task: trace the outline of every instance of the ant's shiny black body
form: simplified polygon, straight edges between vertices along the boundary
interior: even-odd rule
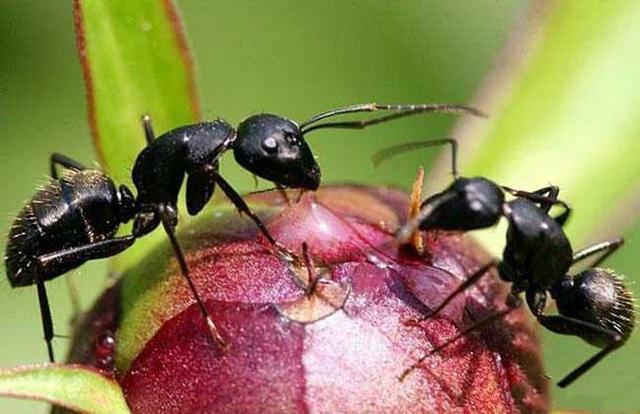
[[[39,190],[17,216],[9,233],[5,259],[8,278],[12,287],[26,286],[36,284],[40,306],[45,339],[50,360],[54,361],[52,344],[53,326],[44,282],[72,270],[89,260],[113,256],[130,247],[136,241],[134,236],[114,237],[119,226],[133,218],[135,211],[135,201],[129,189],[123,185],[117,188],[111,179],[98,170],[85,169],[82,165],[59,154],[54,154],[51,158],[52,179]],[[67,168],[62,175],[58,176],[56,164]]]
[[[44,282],[57,277],[91,260],[116,255],[131,246],[137,238],[146,235],[162,224],[169,238],[182,272],[214,338],[224,344],[189,275],[189,270],[174,231],[178,219],[177,200],[185,175],[187,179],[186,203],[188,212],[194,216],[207,204],[217,184],[240,211],[250,217],[281,257],[292,261],[292,255],[271,236],[259,218],[251,211],[242,198],[219,173],[219,158],[228,150],[233,150],[236,161],[253,174],[274,182],[278,188],[317,189],[320,183],[320,170],[304,138],[305,133],[324,128],[361,128],[390,121],[413,114],[464,112],[482,116],[479,111],[465,106],[452,104],[429,104],[407,105],[370,103],[347,106],[318,114],[300,125],[283,117],[269,114],[258,114],[245,119],[236,130],[225,121],[219,120],[178,127],[155,139],[149,116],[143,117],[143,126],[148,145],[137,158],[131,175],[138,194],[135,198],[126,186],[117,187],[102,171],[89,169],[64,155],[54,154],[51,159],[51,180],[34,195],[15,220],[9,234],[5,260],[8,279],[13,287],[36,284],[45,338],[50,360],[54,360],[52,344],[53,324]],[[317,123],[328,118],[346,114],[390,110],[390,115],[363,121]],[[115,237],[118,227],[133,218],[132,235]],[[56,164],[67,169],[61,177],[57,175]]]
[[[279,188],[291,188],[316,190],[320,184],[321,176],[320,169],[305,139],[306,134],[317,129],[330,128],[360,129],[411,115],[423,113],[468,113],[478,116],[483,115],[473,108],[454,104],[380,104],[370,103],[353,105],[335,109],[316,115],[300,125],[286,118],[276,115],[263,113],[248,117],[238,125],[237,130],[224,120],[219,119],[214,121],[182,126],[165,133],[155,140],[149,116],[142,117],[148,145],[138,156],[132,174],[138,193],[137,200],[141,213],[135,221],[134,228],[140,234],[145,234],[157,227],[161,221],[157,206],[162,205],[174,212],[178,196],[185,174],[187,175],[187,210],[192,215],[197,214],[210,199],[217,183],[241,212],[249,214],[272,244],[276,244],[257,218],[252,215],[240,197],[219,173],[219,158],[230,149],[239,165],[255,175],[272,182]],[[324,119],[347,114],[390,110],[392,114],[364,121],[329,122],[318,123]],[[177,217],[170,217],[174,222]]]
[[[557,198],[559,191],[557,187],[551,186],[532,192],[521,191],[498,185],[483,177],[469,178],[459,177],[457,173],[457,142],[451,138],[398,145],[382,151],[374,158],[377,162],[407,150],[446,144],[451,144],[454,181],[446,190],[428,197],[421,205],[419,214],[397,231],[397,239],[405,244],[417,229],[465,231],[491,227],[504,217],[509,221],[502,261],[494,261],[480,268],[450,294],[422,320],[435,316],[456,296],[474,284],[495,265],[501,279],[512,284],[506,309],[474,324],[431,351],[402,374],[403,378],[429,356],[468,334],[507,314],[521,304],[520,294],[524,292],[527,304],[538,321],[546,328],[559,334],[574,335],[602,349],[559,382],[559,386],[566,387],[611,352],[623,345],[633,331],[635,319],[632,297],[620,278],[611,270],[596,267],[624,243],[621,238],[611,239],[588,247],[574,253],[571,245],[562,228],[571,211],[567,204]],[[575,275],[568,275],[570,267],[596,254],[601,254],[590,268]],[[558,310],[557,316],[544,314],[548,293],[555,300]],[[548,214],[554,204],[563,207],[563,212],[554,218]],[[516,197],[506,202],[504,191]]]

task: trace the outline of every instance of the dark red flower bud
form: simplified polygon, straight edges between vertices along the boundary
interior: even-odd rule
[[[436,317],[417,324],[407,323],[425,314],[476,269],[488,262],[491,258],[465,236],[451,233],[427,233],[424,256],[397,247],[392,231],[406,219],[408,197],[394,190],[353,187],[334,187],[303,195],[300,201],[287,207],[278,194],[265,194],[249,198],[275,238],[299,256],[297,264],[286,263],[256,230],[250,221],[230,211],[217,209],[180,232],[193,278],[224,339],[230,344],[226,349],[214,342],[167,247],[159,248],[133,270],[98,305],[91,321],[83,324],[84,335],[71,359],[108,369],[113,347],[111,332],[116,332],[115,374],[134,413],[353,413],[546,412],[548,407],[547,383],[540,360],[538,343],[525,310],[520,310],[427,358],[422,365],[400,380],[402,373],[427,351],[452,337],[463,328],[503,307],[507,287],[488,275],[465,294],[458,297]]]

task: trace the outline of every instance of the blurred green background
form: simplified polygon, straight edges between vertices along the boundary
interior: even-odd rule
[[[387,102],[469,102],[514,28],[521,23],[529,2],[500,0],[452,1],[357,2],[335,1],[311,2],[250,0],[231,2],[192,0],[179,2],[198,68],[197,74],[204,118],[222,117],[234,123],[255,112],[268,111],[303,120],[313,114],[342,104],[372,101]],[[8,229],[10,222],[48,171],[47,163],[50,152],[59,151],[90,164],[96,159],[90,142],[82,77],[75,50],[73,22],[70,2],[3,1],[0,10],[2,55],[0,73],[0,161],[4,173],[0,179],[4,192],[0,200],[0,229]],[[431,161],[422,154],[373,172],[368,158],[376,150],[393,142],[447,136],[455,117],[420,117],[362,132],[328,132],[314,134],[308,138],[323,168],[324,182],[349,181],[409,187],[418,161]],[[632,390],[638,383],[637,357],[640,345],[636,337],[582,380],[567,390],[554,390],[554,405],[559,408],[588,409],[600,412],[627,412],[640,407],[640,398]],[[0,288],[0,323],[6,339],[0,342],[0,367],[46,361],[34,288],[12,290],[4,279]],[[544,334],[547,373],[557,379],[596,350],[575,339]],[[82,306],[88,307],[106,283],[106,262],[90,263],[73,273],[81,293]],[[58,333],[66,333],[70,310],[64,277],[48,283]],[[640,261],[633,249],[634,234],[640,236],[640,227],[625,233],[630,244],[608,263],[633,280]],[[235,166],[230,155],[223,162],[223,174],[241,190],[253,190],[253,178]],[[0,399],[0,413],[46,411],[42,404]],[[56,340],[59,355],[67,347],[66,339]],[[509,177],[493,177],[507,182]]]

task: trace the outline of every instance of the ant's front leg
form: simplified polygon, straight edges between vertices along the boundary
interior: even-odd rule
[[[275,247],[282,258],[290,262],[294,262],[296,260],[296,256],[288,249],[277,241],[275,240],[259,217],[251,210],[244,200],[223,177],[216,173],[214,174],[215,180],[225,194],[238,210],[239,212],[248,216],[255,224],[271,245]]]
[[[506,186],[502,186],[503,190],[514,196],[527,199],[537,204],[540,204],[540,207],[545,214],[549,212],[552,206],[558,205],[564,210],[559,215],[553,218],[560,226],[564,226],[572,211],[571,207],[565,202],[558,199],[559,189],[557,186],[550,186],[539,189],[532,192],[514,189]]]
[[[184,254],[175,234],[175,229],[178,219],[178,214],[175,206],[168,204],[161,204],[157,206],[156,214],[163,226],[164,230],[168,237],[173,251],[179,265],[182,275],[187,282],[188,286],[205,321],[212,337],[215,342],[219,344],[223,349],[229,346],[220,333],[204,303],[191,277],[189,268]]]

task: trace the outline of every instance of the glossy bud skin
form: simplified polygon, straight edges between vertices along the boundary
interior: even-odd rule
[[[440,232],[425,235],[425,257],[397,249],[392,232],[406,220],[407,196],[390,189],[355,187],[331,187],[305,194],[299,202],[287,207],[278,194],[271,193],[247,198],[278,241],[297,253],[306,242],[316,276],[322,277],[309,294],[308,266],[292,266],[272,253],[268,244],[256,231],[251,222],[222,207],[202,215],[178,234],[185,248],[191,274],[229,347],[226,351],[213,343],[167,245],[160,247],[127,273],[116,289],[119,313],[116,340],[115,366],[111,372],[122,386],[133,413],[221,412],[238,413],[444,413],[456,412],[539,413],[548,412],[548,383],[541,365],[538,344],[526,310],[521,308],[495,324],[460,341],[436,355],[400,382],[398,376],[428,349],[456,334],[459,329],[503,306],[507,287],[490,276],[452,303],[435,318],[416,326],[407,322],[426,313],[490,257],[462,234]],[[91,317],[100,322],[105,307]]]

